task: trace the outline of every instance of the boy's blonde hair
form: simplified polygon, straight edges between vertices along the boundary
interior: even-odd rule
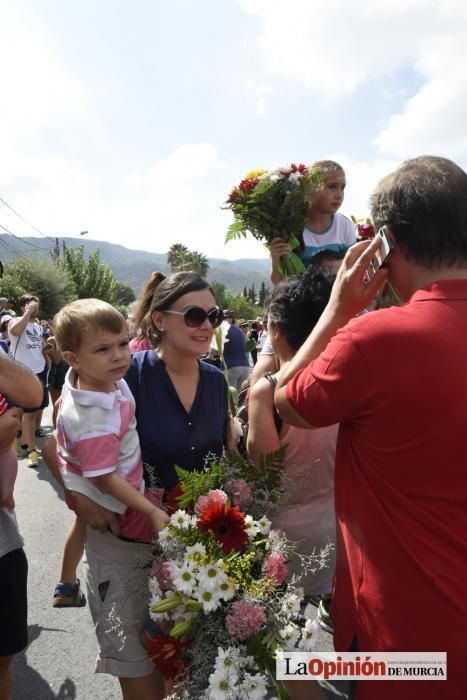
[[[85,332],[90,328],[100,329],[119,334],[125,326],[126,321],[120,312],[107,302],[92,298],[90,299],[80,299],[70,303],[64,307],[56,314],[53,324],[55,337],[58,345],[62,352],[67,351],[76,352],[80,347]]]

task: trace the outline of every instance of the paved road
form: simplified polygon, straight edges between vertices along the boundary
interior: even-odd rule
[[[26,651],[16,657],[13,665],[14,683],[13,700],[111,700],[121,698],[118,682],[109,676],[94,673],[94,662],[97,650],[93,627],[88,608],[56,609],[52,607],[52,596],[59,572],[64,538],[73,516],[64,503],[61,491],[55,484],[45,465],[40,465],[38,469],[28,468],[24,459],[20,465],[15,493],[17,518],[26,544],[25,548],[29,563],[29,626],[30,644]],[[324,632],[318,644],[319,650],[332,649],[331,636]],[[341,687],[326,694],[329,700],[346,699]],[[43,427],[50,431],[50,412],[44,414]]]

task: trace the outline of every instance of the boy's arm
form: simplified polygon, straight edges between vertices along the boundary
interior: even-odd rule
[[[158,532],[169,522],[169,518],[165,512],[155,506],[116,472],[114,471],[103,475],[94,477],[97,484],[101,489],[129,507],[149,517],[154,528],[154,532]]]
[[[118,518],[115,513],[100,506],[86,496],[75,491],[71,491],[76,505],[76,512],[77,516],[93,529],[98,530],[103,533],[110,531],[115,535],[120,535],[120,527]],[[56,454],[57,445],[55,435],[52,435],[43,446],[42,451],[42,457],[56,481],[65,489],[58,465]]]

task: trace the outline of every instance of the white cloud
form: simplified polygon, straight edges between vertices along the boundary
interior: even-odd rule
[[[274,90],[270,85],[258,83],[249,79],[245,83],[245,91],[248,103],[251,105],[253,112],[257,117],[266,117],[269,111],[269,100],[274,94]]]
[[[358,87],[370,81],[375,85],[381,80],[382,97],[387,98],[384,79],[402,70],[418,74],[421,85],[413,94],[407,94],[407,101],[400,113],[390,115],[373,142],[382,154],[404,158],[423,152],[437,152],[459,159],[467,150],[465,126],[467,113],[467,85],[464,74],[467,61],[467,6],[459,0],[407,0],[403,3],[385,0],[376,3],[352,0],[280,0],[237,0],[245,12],[259,19],[257,42],[267,66],[266,78],[287,81],[288,85],[314,90],[324,100],[335,100],[355,92]],[[259,68],[256,80],[264,79]]]

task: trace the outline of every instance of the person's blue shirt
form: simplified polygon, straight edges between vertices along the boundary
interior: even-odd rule
[[[174,464],[191,471],[203,469],[207,455],[221,456],[228,424],[228,402],[226,382],[221,370],[199,360],[200,378],[192,408],[188,414],[181,402],[163,362],[154,350],[133,353],[131,366],[125,378],[135,399],[136,407],[137,430],[139,435],[143,461],[153,467],[164,488],[171,490],[178,480]],[[147,474],[147,484],[151,485],[150,474]]]
[[[235,367],[249,366],[249,361],[247,356],[246,345],[247,340],[245,335],[239,327],[235,325],[231,325],[226,337],[227,341],[224,345],[223,351],[225,363],[228,369]]]

